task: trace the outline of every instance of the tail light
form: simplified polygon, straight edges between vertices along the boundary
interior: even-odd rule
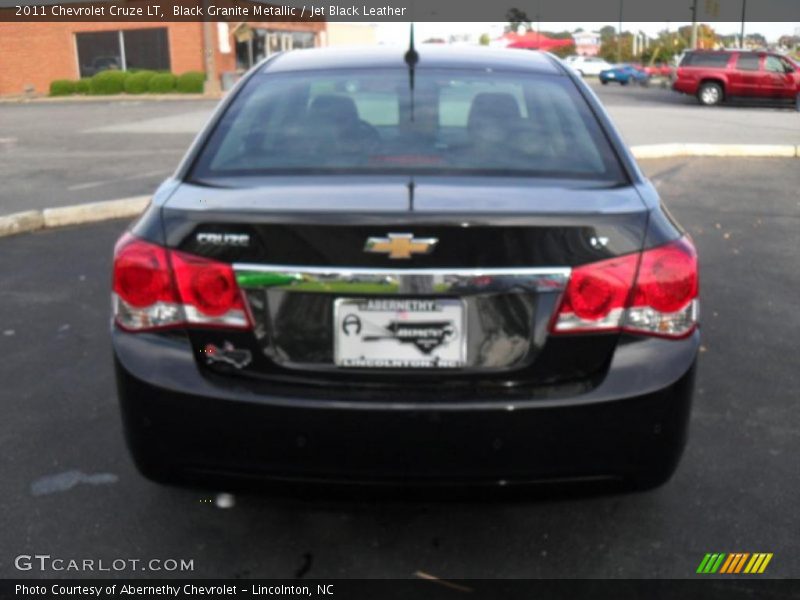
[[[117,244],[115,249],[112,294],[114,316],[118,326],[128,330],[148,330],[192,324],[241,329],[249,329],[250,321],[232,269],[228,264],[166,249],[127,234]]]
[[[237,284],[231,265],[176,251],[171,252],[172,264],[179,293],[184,303],[184,309],[187,322],[208,325],[249,329],[249,321],[242,296]]]
[[[599,332],[624,330],[644,334],[677,338],[690,334],[696,326],[698,315],[698,273],[696,252],[688,239],[682,238],[671,243],[644,252],[585,265],[574,269],[551,327],[553,333]]]

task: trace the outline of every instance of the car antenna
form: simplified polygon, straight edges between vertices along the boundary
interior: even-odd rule
[[[414,115],[415,111],[414,85],[415,79],[415,67],[419,59],[419,56],[415,48],[414,33],[414,24],[412,21],[410,24],[409,47],[404,56],[404,62],[408,65],[409,73],[410,103],[410,119],[413,124],[415,119]],[[409,198],[409,210],[414,211],[414,199],[415,183],[412,175],[408,184]]]
[[[414,122],[414,93],[415,67],[420,58],[415,48],[414,33],[414,23],[410,22],[410,28],[409,47],[404,56],[404,62],[408,65],[409,73],[409,85],[411,97],[411,121]]]

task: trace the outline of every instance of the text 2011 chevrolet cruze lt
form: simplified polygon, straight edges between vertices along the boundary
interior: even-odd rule
[[[645,487],[663,483],[675,469],[685,442],[699,340],[697,256],[690,240],[663,207],[653,186],[645,179],[590,89],[571,71],[550,55],[531,52],[427,48],[415,50],[306,50],[272,56],[249,73],[222,104],[172,177],[159,188],[146,212],[116,244],[113,277],[113,344],[118,385],[128,443],[140,471],[162,482],[210,481],[228,477],[310,481],[413,483],[506,483],[610,477]]]

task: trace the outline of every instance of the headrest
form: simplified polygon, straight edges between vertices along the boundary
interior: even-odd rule
[[[310,106],[309,113],[312,117],[320,117],[337,121],[350,122],[359,120],[358,112],[354,101],[349,97],[331,94],[325,94],[315,97]]]

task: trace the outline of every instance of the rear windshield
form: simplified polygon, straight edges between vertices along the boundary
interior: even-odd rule
[[[681,67],[712,67],[722,68],[726,67],[730,58],[730,53],[687,53],[681,63]]]
[[[590,108],[573,83],[564,76],[498,72],[417,70],[413,76],[413,93],[408,69],[366,69],[264,74],[252,77],[224,114],[196,160],[190,176],[193,180],[299,173],[329,174],[342,173],[440,173],[517,175],[598,179],[620,182],[624,179],[619,162]]]

